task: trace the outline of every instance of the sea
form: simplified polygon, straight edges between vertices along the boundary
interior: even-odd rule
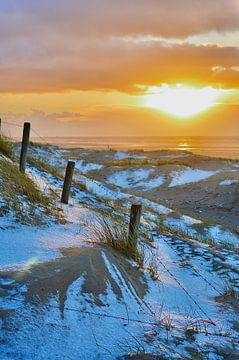
[[[122,151],[131,150],[137,150],[141,149],[146,150],[157,150],[164,149],[189,151],[198,154],[216,157],[236,159],[239,159],[239,136],[233,137],[203,137],[198,137],[54,137],[50,137],[43,139],[48,143],[53,144],[66,149],[73,148],[106,149],[105,150],[113,149]]]

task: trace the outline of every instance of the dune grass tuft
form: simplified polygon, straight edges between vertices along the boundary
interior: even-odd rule
[[[95,238],[99,241],[107,244],[117,251],[128,257],[132,259],[136,262],[141,266],[143,266],[144,260],[144,256],[142,252],[141,253],[132,241],[128,241],[128,230],[125,224],[121,222],[116,222],[112,223],[112,221],[108,219],[100,218],[98,222],[98,226],[94,230]]]
[[[9,140],[7,137],[0,135],[0,151],[3,155],[7,156],[7,157],[12,159],[13,157],[13,145]]]
[[[20,172],[15,164],[8,160],[4,159],[0,159],[0,192],[7,205],[7,210],[12,210],[16,215],[16,217],[19,221],[28,223],[32,220],[41,221],[42,214],[50,215],[58,218],[58,210],[53,202],[53,198],[41,192],[30,178],[26,175]]]

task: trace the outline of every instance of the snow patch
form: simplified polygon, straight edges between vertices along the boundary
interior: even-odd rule
[[[75,163],[75,168],[80,171],[84,174],[85,174],[90,171],[95,170],[99,170],[103,168],[104,166],[102,164],[92,163],[87,163],[82,160],[76,160]]]
[[[218,184],[221,185],[231,185],[237,182],[235,181],[237,180],[227,179],[222,181]]]
[[[191,217],[186,215],[182,215],[181,220],[182,218],[184,222],[189,225],[200,224],[202,223],[202,221]]]
[[[209,228],[207,233],[211,240],[212,240],[216,243],[222,244],[222,245],[226,243],[233,246],[238,247],[239,245],[239,237],[235,234],[234,234],[230,231],[226,229],[223,229],[220,225],[216,225]]]
[[[61,257],[60,248],[79,247],[86,246],[85,242],[92,237],[93,225],[96,220],[95,214],[93,212],[78,205],[70,208],[66,206],[62,206],[68,218],[68,222],[64,225],[51,225],[51,227],[31,227],[22,225],[15,229],[11,229],[0,230],[0,245],[1,249],[0,256],[0,269],[6,271],[13,270],[28,269],[34,264],[42,263],[48,261]],[[69,209],[69,214],[67,214],[67,209]]]
[[[82,183],[84,184],[88,191],[92,192],[95,195],[105,199],[110,200],[122,199],[130,196],[121,192],[110,189],[106,186],[104,186],[101,182],[82,176],[78,176],[78,180]]]
[[[179,218],[168,218],[163,221],[165,225],[174,230],[178,231],[187,236],[195,238],[201,241],[207,242],[209,240],[221,245],[226,244],[236,247],[239,245],[239,237],[235,234],[230,231],[231,230],[224,229],[219,225],[211,226],[200,230],[205,230],[205,232],[201,232],[201,231],[191,226],[192,225],[200,224],[199,220],[194,219],[186,216],[183,216]]]
[[[136,202],[137,203],[142,203],[140,204],[144,205],[155,212],[166,215],[173,212],[172,210],[168,208],[163,205],[157,203],[147,199],[139,197],[134,197],[134,199]]]
[[[196,182],[206,179],[217,173],[217,171],[212,171],[195,169],[187,168],[185,170],[179,171],[173,171],[171,174],[172,180],[169,186],[169,187],[173,187]]]
[[[135,170],[126,170],[114,173],[114,174],[108,177],[108,182],[123,188],[129,188],[127,189],[138,188],[151,189],[159,186],[163,184],[164,180],[164,176],[160,176],[150,179],[148,179],[149,175],[154,172],[154,169],[137,169]]]
[[[121,160],[129,158],[136,159],[143,159],[146,157],[144,156],[143,156],[131,154],[126,153],[122,152],[117,152],[114,157],[115,157],[116,160]]]

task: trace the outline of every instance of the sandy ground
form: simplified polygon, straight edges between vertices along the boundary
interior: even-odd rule
[[[105,264],[102,254],[104,252],[112,265],[117,267],[127,283],[132,287],[132,296],[136,295],[142,300],[147,291],[147,282],[144,276],[143,272],[137,270],[137,268],[131,265],[124,256],[118,256],[119,254],[108,247],[102,245],[91,247],[60,249],[62,257],[51,262],[43,263],[32,267],[31,271],[7,272],[1,274],[2,278],[10,278],[14,279],[14,287],[18,286],[27,285],[27,290],[25,296],[26,302],[34,304],[36,300],[42,304],[46,304],[52,297],[58,294],[59,298],[59,308],[64,317],[64,310],[68,289],[72,283],[83,275],[84,282],[81,288],[81,294],[86,295],[91,295],[91,301],[97,306],[105,306],[99,298],[107,292],[106,284],[110,284],[114,292],[119,299],[123,296],[120,288],[115,281]],[[12,287],[8,285],[8,290]]]
[[[153,179],[158,176],[164,176],[165,180],[164,184],[158,187],[148,189],[140,188],[123,189],[133,194],[138,195],[143,195],[151,200],[155,200],[167,206],[175,208],[184,213],[195,216],[204,220],[211,221],[230,226],[238,227],[239,209],[239,189],[238,185],[239,177],[239,168],[235,161],[226,160],[191,154],[190,153],[170,151],[157,151],[149,152],[143,151],[129,152],[130,155],[143,157],[140,159],[130,158],[134,165],[114,166],[114,162],[124,162],[126,159],[116,160],[116,156],[117,152],[109,151],[98,151],[82,149],[68,150],[67,156],[76,159],[80,158],[88,162],[106,165],[102,169],[89,171],[87,174],[97,180],[107,183],[108,177],[116,172],[129,169],[151,169],[151,164],[155,164],[158,161],[165,162],[165,165],[156,166],[153,173],[148,179]],[[172,172],[181,170],[186,167],[188,167],[205,171],[214,171],[215,174],[204,180],[173,187],[169,187],[170,181],[169,176]],[[228,185],[219,184],[228,178],[236,182]],[[144,164],[144,160],[148,160],[148,164]]]
[[[76,159],[75,181],[73,185],[70,205],[63,207],[67,224],[48,227],[35,231],[20,226],[16,231],[9,227],[3,228],[0,240],[5,247],[2,257],[5,262],[3,269],[8,262],[16,270],[1,270],[0,275],[0,360],[36,360],[115,359],[213,359],[218,360],[239,358],[238,331],[238,304],[237,293],[239,288],[238,267],[238,249],[239,239],[236,233],[238,226],[238,163],[232,161],[207,158],[184,153],[166,151],[156,152],[135,152],[97,151],[77,149],[52,153],[37,149],[38,153],[63,174],[67,159]],[[141,230],[149,235],[139,240],[144,247],[145,264],[143,268],[103,244],[95,243],[92,231],[97,213],[106,216],[113,213],[115,218],[123,218],[127,221],[131,201],[144,203]],[[33,167],[28,167],[28,173],[43,191],[54,191],[59,198],[62,188],[62,179]],[[156,271],[156,281],[150,275],[150,268]],[[208,244],[207,240],[210,233],[215,241]],[[234,229],[220,227],[218,223]],[[13,253],[20,253],[19,260]],[[145,352],[158,355],[144,355]]]

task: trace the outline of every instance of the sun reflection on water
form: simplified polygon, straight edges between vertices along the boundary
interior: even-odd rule
[[[177,150],[181,150],[185,151],[189,150],[187,151],[191,150],[191,144],[190,144],[187,142],[180,142],[177,146]]]

